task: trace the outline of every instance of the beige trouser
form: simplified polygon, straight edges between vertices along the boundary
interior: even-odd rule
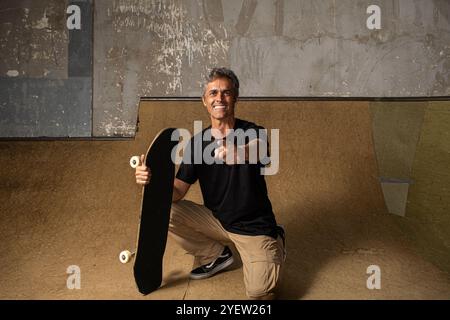
[[[169,234],[190,254],[195,255],[197,265],[208,264],[221,254],[224,248],[224,243],[232,242],[238,251],[242,260],[246,293],[249,298],[257,298],[274,294],[280,277],[283,260],[283,242],[279,236],[277,240],[269,236],[260,235],[256,236],[240,235],[226,231],[208,208],[187,200],[182,200],[172,204],[171,216],[169,228]]]

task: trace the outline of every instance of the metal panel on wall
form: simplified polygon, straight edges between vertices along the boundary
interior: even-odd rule
[[[92,0],[64,1],[49,0],[39,1],[14,0],[16,1],[1,1],[0,6],[0,15],[1,19],[0,40],[1,51],[0,56],[0,137],[90,137],[92,129],[92,4]]]

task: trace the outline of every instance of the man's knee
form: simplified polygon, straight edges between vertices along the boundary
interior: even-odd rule
[[[248,272],[246,281],[246,291],[247,295],[250,299],[265,300],[271,300],[275,299],[276,295],[276,291],[279,284],[281,269],[281,265],[277,263],[273,262],[262,261],[260,262],[251,262],[248,268]]]

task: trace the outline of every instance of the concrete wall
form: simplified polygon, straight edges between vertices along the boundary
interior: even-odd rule
[[[241,79],[243,96],[320,97],[427,97],[450,95],[450,2],[443,0],[424,1],[418,0],[339,0],[258,0],[148,0],[83,0],[73,1],[45,0],[41,1],[7,0],[0,3],[1,28],[0,33],[0,137],[90,137],[134,137],[139,97],[145,96],[191,97],[200,95],[203,79],[211,67],[221,65],[232,67]],[[82,30],[68,30],[65,24],[70,15],[65,11],[70,4],[77,4],[81,8]],[[380,29],[370,30],[367,26],[369,15],[366,10],[373,3],[381,8]]]
[[[211,66],[226,65],[234,69],[241,79],[243,96],[364,97],[390,97],[441,96],[450,94],[450,24],[449,19],[450,5],[449,1],[376,1],[381,9],[381,30],[368,30],[366,23],[369,16],[365,11],[373,1],[342,0],[338,1],[240,0],[219,1],[173,0],[163,1],[96,0],[95,35],[94,129],[94,135],[119,136],[133,136],[139,96],[199,96],[204,78]]]

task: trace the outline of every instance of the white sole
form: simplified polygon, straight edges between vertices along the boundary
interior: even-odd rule
[[[221,264],[216,267],[212,272],[206,274],[196,275],[190,274],[190,279],[197,280],[203,279],[211,277],[220,271],[226,268],[232,264],[233,264],[234,260],[234,258],[232,255],[229,259],[225,261]]]

